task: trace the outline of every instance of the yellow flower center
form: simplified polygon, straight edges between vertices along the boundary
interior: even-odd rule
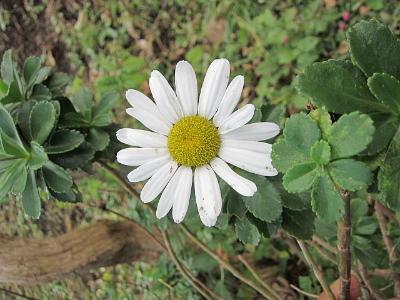
[[[218,130],[213,124],[213,123],[205,118],[195,115],[197,116],[188,116],[181,119],[175,124],[174,124],[169,133],[168,140],[168,148],[172,157],[178,164],[192,167],[199,166],[206,164],[216,157],[220,148],[221,140]]]

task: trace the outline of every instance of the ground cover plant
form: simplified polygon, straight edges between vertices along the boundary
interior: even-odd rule
[[[400,277],[398,271],[400,156],[399,110],[400,76],[398,29],[399,10],[395,3],[372,1],[344,3],[334,1],[246,3],[214,2],[110,2],[105,3],[67,4],[52,2],[1,5],[1,39],[5,41],[1,66],[0,97],[0,194],[2,229],[0,252],[0,293],[7,299],[138,299],[395,299],[400,296]],[[8,38],[12,32],[26,32],[25,26],[39,30],[32,42],[44,47],[38,51],[16,45]],[[47,23],[41,27],[36,23],[43,18]],[[198,18],[198,10],[204,12],[204,18]]]

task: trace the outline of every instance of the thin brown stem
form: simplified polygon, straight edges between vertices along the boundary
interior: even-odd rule
[[[344,214],[343,219],[339,222],[337,231],[338,241],[339,266],[340,282],[340,288],[339,299],[344,300],[350,300],[350,294],[351,272],[351,257],[350,244],[351,234],[350,203],[350,199],[349,194],[346,190],[342,195],[344,203]]]
[[[214,252],[209,248],[203,242],[196,238],[194,234],[182,223],[180,227],[186,235],[201,249],[208,254],[213,258],[220,263],[220,265],[232,273],[232,275],[258,292],[267,299],[272,299],[279,300],[272,295],[261,287],[257,285],[252,281],[247,278],[240,272],[235,268],[228,262],[223,259]]]
[[[394,271],[394,265],[398,262],[398,258],[395,245],[388,232],[387,227],[387,221],[385,217],[384,212],[383,205],[377,201],[375,201],[375,210],[381,232],[387,253],[388,253],[390,266],[392,270],[392,279],[394,284],[395,292],[396,297],[400,297],[400,275]]]
[[[169,238],[164,230],[162,233],[162,235],[169,255],[172,260],[183,277],[191,284],[193,288],[199,292],[205,299],[212,299],[212,297],[196,283],[192,276],[187,271],[181,263],[179,259],[177,257],[171,245]],[[222,299],[219,296],[218,299]]]
[[[257,281],[260,284],[272,295],[277,299],[280,299],[280,297],[275,291],[272,287],[263,280],[260,277],[257,273],[255,269],[251,266],[249,262],[246,261],[242,255],[238,255],[237,257],[240,262],[247,268],[252,275]]]
[[[373,286],[369,278],[368,270],[366,268],[361,262],[358,262],[358,266],[359,274],[362,280],[367,288],[373,299],[380,300],[384,300],[385,298],[380,291],[376,290]]]
[[[304,256],[309,265],[313,271],[315,275],[315,276],[321,285],[323,289],[327,295],[329,300],[336,300],[336,299],[327,281],[326,280],[324,275],[320,268],[318,267],[310,253],[306,245],[303,241],[297,240],[297,241]]]

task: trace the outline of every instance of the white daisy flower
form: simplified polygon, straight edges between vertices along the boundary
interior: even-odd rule
[[[176,94],[160,71],[152,71],[149,84],[155,103],[139,91],[129,89],[126,93],[127,100],[132,107],[127,109],[127,113],[142,123],[149,131],[137,129],[124,128],[117,132],[118,140],[133,147],[120,150],[116,156],[119,163],[137,168],[128,174],[128,180],[133,183],[149,179],[142,189],[140,196],[143,202],[148,203],[161,194],[156,213],[157,218],[165,217],[172,208],[172,217],[176,223],[182,222],[187,211],[192,188],[194,182],[196,203],[201,220],[206,226],[214,226],[221,211],[222,205],[221,194],[216,174],[242,196],[252,196],[258,190],[254,183],[234,172],[227,163],[258,175],[269,176],[276,176],[278,171],[271,164],[271,144],[261,142],[277,135],[280,130],[278,124],[266,122],[246,124],[252,119],[255,109],[250,103],[235,111],[244,85],[244,76],[236,76],[228,86],[230,71],[229,62],[225,59],[216,59],[209,66],[198,99],[198,91],[196,75],[191,65],[185,61],[178,62],[175,72]]]

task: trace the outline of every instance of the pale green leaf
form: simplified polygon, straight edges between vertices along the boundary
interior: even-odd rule
[[[303,192],[309,189],[317,178],[318,178],[319,174],[316,163],[314,161],[309,163],[305,163],[296,165],[289,169],[283,177],[283,185],[288,192],[293,193],[298,193]]]
[[[336,183],[342,188],[349,191],[355,191],[363,189],[366,189],[371,182],[372,178],[372,173],[370,169],[362,162],[351,159],[341,159],[333,162],[329,165],[330,174]]]
[[[258,230],[256,226],[250,222],[246,217],[240,219],[236,219],[235,226],[235,230],[237,238],[242,242],[246,244],[252,244],[256,245],[259,243],[260,239],[260,235]]]

